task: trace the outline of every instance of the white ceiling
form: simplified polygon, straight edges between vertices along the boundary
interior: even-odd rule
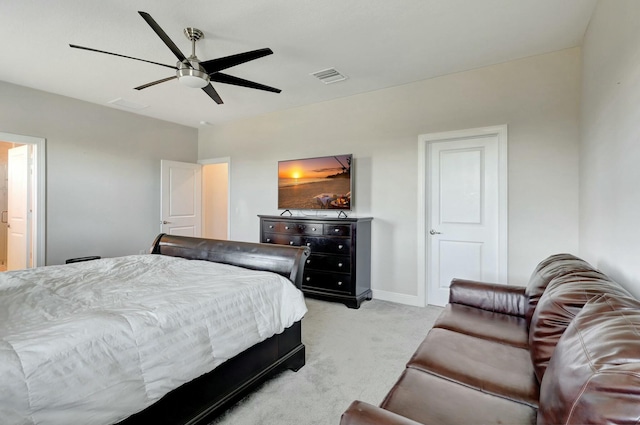
[[[204,122],[214,124],[394,86],[580,45],[597,0],[148,0],[0,0],[0,80],[117,108],[107,103],[117,98],[149,106],[139,110],[121,109],[194,127]],[[275,54],[225,70],[229,74],[283,89],[280,94],[215,83],[215,87],[225,103],[217,106],[203,91],[182,86],[175,80],[138,91],[132,87],[173,75],[170,69],[137,61],[69,48],[70,43],[172,65],[176,62],[175,57],[137,12],[141,10],[150,14],[187,57],[190,53],[190,44],[181,31],[186,27],[196,27],[204,32],[205,38],[196,44],[196,53],[202,61],[269,46]],[[333,66],[349,77],[347,81],[326,85],[308,74]]]

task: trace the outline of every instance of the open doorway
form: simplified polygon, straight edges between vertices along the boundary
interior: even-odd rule
[[[45,265],[44,225],[45,221],[44,170],[44,139],[0,132],[0,209],[1,213],[0,228],[0,271],[22,269]]]
[[[229,158],[214,159],[199,161],[202,166],[202,207],[203,211],[202,218],[202,236],[205,238],[228,240],[229,236],[229,184],[230,162]]]
[[[0,209],[1,213],[0,232],[0,271],[7,271],[8,250],[7,248],[8,238],[8,155],[9,149],[16,147],[16,144],[3,142],[0,142]]]

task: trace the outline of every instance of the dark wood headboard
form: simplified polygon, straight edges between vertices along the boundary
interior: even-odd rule
[[[291,280],[297,287],[301,289],[303,270],[310,252],[309,248],[233,241],[219,240],[170,235],[162,233],[154,240],[150,253],[184,258],[189,259],[210,261],[244,267],[249,269],[275,272]]]

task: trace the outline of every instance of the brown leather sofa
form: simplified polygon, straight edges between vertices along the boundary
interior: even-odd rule
[[[353,402],[342,416],[341,425],[395,424],[400,425],[433,424],[637,424],[640,419],[640,303],[619,285],[581,259],[568,254],[558,254],[548,258],[538,265],[526,287],[498,285],[465,280],[453,280],[450,289],[450,301],[379,407],[360,401]]]

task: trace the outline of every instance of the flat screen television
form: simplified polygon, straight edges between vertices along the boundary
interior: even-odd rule
[[[295,209],[299,210],[322,209],[351,210],[352,202],[352,154],[278,161],[278,209]]]

